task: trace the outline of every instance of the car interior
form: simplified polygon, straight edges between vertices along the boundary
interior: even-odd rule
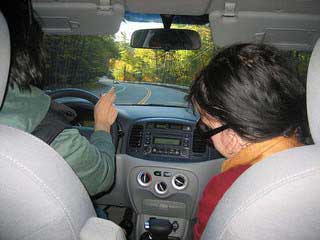
[[[0,125],[0,239],[96,239],[170,239],[174,240],[193,239],[193,227],[196,221],[197,206],[203,190],[212,176],[219,174],[224,159],[214,147],[201,138],[196,127],[198,116],[190,105],[180,106],[149,104],[116,104],[119,113],[116,122],[112,127],[112,137],[116,150],[116,175],[114,184],[111,189],[95,196],[90,197],[78,178],[64,160],[48,145],[28,133]],[[215,45],[223,47],[240,42],[251,42],[271,44],[285,51],[295,51],[312,53],[307,71],[307,108],[310,130],[314,144],[293,149],[279,153],[253,166],[240,176],[224,196],[213,213],[201,239],[320,239],[320,189],[319,185],[320,177],[319,147],[320,135],[319,113],[320,93],[320,2],[316,0],[153,0],[33,0],[32,4],[46,35],[103,35],[116,34],[127,13],[164,15],[163,25],[170,28],[170,16],[185,16],[190,17],[205,16]],[[62,88],[47,92],[52,99],[59,101],[74,109],[79,117],[74,127],[88,137],[93,131],[93,127],[85,126],[84,121],[93,121],[93,108],[98,99],[97,94],[76,88]],[[10,41],[6,20],[0,15],[0,101],[5,95],[10,64]],[[119,225],[126,209],[130,209],[133,232],[127,237]],[[97,218],[93,206],[102,206],[110,210],[109,220]],[[188,92],[188,87],[180,88],[179,92]],[[152,86],[152,91],[157,93],[156,86]]]

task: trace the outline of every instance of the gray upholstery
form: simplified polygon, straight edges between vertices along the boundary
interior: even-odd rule
[[[320,39],[319,39],[313,50],[308,69],[307,84],[307,104],[308,116],[309,124],[313,139],[315,143],[320,143],[320,113],[319,109],[320,103]]]
[[[81,230],[87,220],[95,215],[91,201],[86,191],[80,181],[66,162],[50,147],[40,140],[22,131],[1,125],[0,128],[0,232],[0,239],[56,239],[78,239]]]
[[[62,158],[52,149],[47,145],[38,139],[28,134],[18,130],[0,125],[0,132],[0,239],[78,239],[80,231],[88,218],[95,215],[91,201],[81,183],[72,170]],[[1,46],[0,61],[0,98],[2,98],[6,87],[10,60],[10,53],[9,34],[5,20],[1,13],[0,18],[0,42]]]
[[[308,115],[311,128],[311,132],[316,144],[311,146],[306,146],[293,149],[279,153],[254,165],[241,175],[224,195],[210,218],[204,233],[201,239],[228,240],[238,239],[253,240],[259,239],[260,240],[281,240],[285,239],[296,240],[315,240],[320,238],[320,206],[319,202],[320,198],[320,147],[317,145],[320,137],[319,120],[319,109],[320,101],[319,92],[320,68],[318,67],[320,62],[320,40],[314,50],[309,68],[307,96],[308,106]]]
[[[79,1],[75,0],[71,1],[68,0],[58,1],[36,0],[38,1],[33,1],[33,6],[41,19],[42,29],[49,34],[56,34],[93,35],[98,35],[113,34],[117,32],[123,19],[125,10],[122,4],[117,3],[110,6],[103,4],[108,2],[104,0],[103,1],[91,0],[91,4],[89,0],[83,1]]]
[[[5,20],[1,12],[0,13],[0,108],[2,105],[2,103],[7,83],[9,70],[10,62],[10,44],[9,33],[7,25]]]
[[[217,46],[222,47],[241,42],[250,42],[270,44],[285,50],[290,50],[311,51],[316,41],[320,36],[320,15],[312,15],[297,13],[276,12],[265,12],[243,11],[236,12],[235,17],[224,16],[224,10],[210,12],[209,19],[212,33],[213,41]]]
[[[49,146],[37,138],[20,130],[0,125],[0,240],[36,240],[40,239],[53,240],[65,240],[80,239],[80,233],[83,228],[83,240],[89,239],[102,240],[107,236],[112,240],[120,240],[125,239],[121,228],[109,221],[101,219],[97,220],[91,200],[79,179],[67,163]],[[10,59],[10,53],[9,34],[6,23],[1,13],[0,14],[0,86],[0,97],[1,101],[7,82]]]
[[[229,240],[233,239],[260,240],[281,240],[285,239],[296,240],[303,240],[319,239],[320,233],[320,206],[319,202],[320,196],[320,164],[319,160],[320,150],[317,146],[305,146],[278,154],[273,157],[253,166],[243,173],[226,193],[211,217],[204,233],[201,239]]]
[[[110,221],[96,218],[95,212],[88,194],[79,180],[67,163],[49,146],[37,138],[20,130],[5,126],[0,125],[0,235],[0,239],[7,240],[38,240],[42,239],[51,240],[73,240],[77,239],[86,240],[124,240],[125,236],[121,228]]]
[[[98,218],[93,217],[93,218],[88,219],[88,220],[85,225],[80,234],[80,240],[103,240],[107,239],[114,240],[121,240],[126,239],[124,232],[119,226],[114,223],[113,222]]]

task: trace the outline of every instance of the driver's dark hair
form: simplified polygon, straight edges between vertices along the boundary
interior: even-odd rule
[[[32,10],[29,7],[32,1],[26,0],[7,0],[3,1],[0,1],[0,9],[6,20],[9,28],[11,47],[11,63],[9,75],[9,81],[11,88],[15,83],[21,90],[30,89],[30,85],[41,86],[42,79],[45,65],[45,57],[43,47],[43,33],[41,27],[35,17]]]
[[[211,116],[228,125],[245,140],[252,142],[258,142],[271,139],[277,136],[290,136],[296,132],[301,126],[305,120],[306,115],[305,98],[305,89],[302,83],[298,79],[287,60],[282,53],[273,47],[262,44],[237,44],[221,50],[217,53],[206,68],[201,71],[201,72],[192,84],[187,100],[194,105],[198,105],[202,111]]]

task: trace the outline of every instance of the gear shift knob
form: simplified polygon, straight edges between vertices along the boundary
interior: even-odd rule
[[[171,224],[169,220],[165,219],[161,219],[151,218],[149,220],[145,222],[144,226],[145,230],[146,230],[151,233],[152,237],[152,239],[168,239],[169,234],[171,233],[173,229],[173,225]]]

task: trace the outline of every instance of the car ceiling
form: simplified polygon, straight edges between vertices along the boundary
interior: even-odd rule
[[[127,12],[154,14],[193,15],[195,16],[209,14],[210,25],[212,29],[214,43],[220,46],[228,45],[237,42],[251,41],[256,42],[264,42],[276,45],[282,48],[304,50],[311,50],[315,42],[320,36],[320,0],[33,0],[33,5],[42,21],[44,30],[49,33],[54,34],[111,34],[117,32],[126,11]]]
[[[156,13],[186,15],[201,15],[206,13],[208,14],[214,11],[225,9],[225,3],[236,3],[237,7],[239,11],[247,11],[270,12],[280,12],[297,13],[320,14],[320,5],[318,0],[226,0],[228,1],[222,0],[125,0],[124,2],[126,9],[133,12]]]

